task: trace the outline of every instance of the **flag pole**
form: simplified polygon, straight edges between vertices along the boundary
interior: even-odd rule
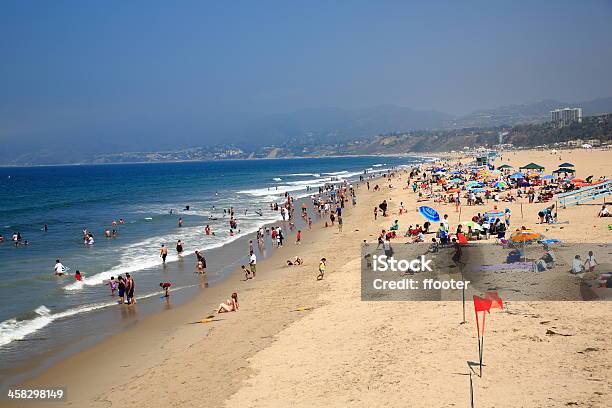
[[[486,312],[483,312],[483,332],[481,338],[480,336],[479,349],[479,356],[480,374],[481,379],[482,377],[482,365],[484,346],[484,332],[485,326]]]

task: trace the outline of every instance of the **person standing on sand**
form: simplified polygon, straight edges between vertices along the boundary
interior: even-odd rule
[[[301,243],[301,230],[298,230],[296,236],[296,240],[295,244],[298,245],[302,244]]]
[[[160,250],[160,256],[162,259],[162,263],[165,264],[167,255],[168,254],[168,250],[164,243],[163,245],[162,243]]]
[[[377,220],[378,212],[378,207],[374,207],[374,218],[375,222]]]
[[[249,264],[251,273],[253,278],[255,278],[256,274],[256,266],[257,260],[256,256],[252,250],[250,254]]]
[[[317,276],[317,280],[322,280],[324,277],[325,270],[326,268],[326,258],[321,258],[318,269],[319,269],[319,275]]]

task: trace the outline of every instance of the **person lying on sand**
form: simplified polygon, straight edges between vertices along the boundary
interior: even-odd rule
[[[297,256],[292,260],[287,260],[286,262],[287,266],[296,266],[301,265],[303,264],[303,260],[299,257]]]
[[[238,310],[239,306],[237,294],[236,292],[232,293],[232,294],[230,299],[227,299],[225,303],[221,303],[219,306],[218,313],[233,312]]]

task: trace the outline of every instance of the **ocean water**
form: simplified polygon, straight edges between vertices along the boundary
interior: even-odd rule
[[[197,277],[190,273],[172,274],[160,266],[159,247],[163,242],[171,249],[167,262],[178,262],[174,246],[179,238],[184,242],[185,253],[190,254],[198,248],[207,254],[257,230],[261,225],[280,220],[280,214],[269,209],[272,201],[281,202],[284,191],[298,197],[308,197],[307,186],[315,188],[333,180],[357,180],[364,170],[374,174],[395,167],[414,164],[425,160],[413,157],[348,157],[336,158],[198,162],[182,163],[65,166],[18,168],[0,168],[0,232],[6,239],[0,246],[0,361],[4,351],[21,352],[19,342],[38,335],[41,330],[52,337],[54,324],[70,325],[70,320],[105,308],[119,308],[105,283],[111,277],[130,272],[136,281],[136,294],[139,299],[158,298],[160,281],[172,280],[175,289],[197,287]],[[235,208],[239,231],[233,238],[229,233],[228,217],[222,212],[231,206]],[[222,279],[228,265],[209,263],[207,273],[209,280]],[[70,269],[66,278],[53,277],[54,262],[57,258]],[[95,245],[85,246],[82,240],[83,227],[94,233]],[[17,231],[30,245],[13,246],[10,236]],[[104,238],[104,229],[117,229],[118,238]],[[78,269],[84,275],[83,282],[76,282],[71,275]],[[209,223],[216,236],[205,236],[204,227]],[[113,226],[112,221],[125,219],[125,224]],[[179,216],[183,218],[185,226],[178,228]],[[194,268],[190,262],[182,269],[190,271]],[[42,231],[46,223],[49,231]]]

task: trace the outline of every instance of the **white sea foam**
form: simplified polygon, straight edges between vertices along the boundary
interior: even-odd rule
[[[109,301],[85,305],[59,312],[53,313],[44,305],[39,306],[34,312],[37,316],[31,319],[23,320],[9,319],[0,323],[0,347],[17,340],[21,340],[32,334],[36,333],[54,321],[92,311],[117,305],[119,304],[115,301]],[[144,299],[156,296],[162,295],[163,291],[152,292],[138,297],[138,299]],[[172,290],[179,290],[198,285],[189,285],[187,286],[178,287]]]
[[[112,276],[116,277],[126,273],[134,273],[162,265],[162,260],[159,254],[160,243],[173,244],[180,238],[184,243],[185,254],[190,254],[197,250],[208,250],[220,247],[236,240],[243,236],[256,232],[260,226],[281,219],[278,213],[265,214],[260,216],[252,212],[246,216],[239,213],[235,214],[239,224],[240,232],[235,231],[233,236],[229,236],[228,217],[209,223],[217,235],[205,235],[202,226],[181,228],[179,232],[148,238],[123,248],[120,256],[118,265],[108,270],[90,276],[86,276],[80,281],[72,282],[63,288],[67,291],[78,291],[88,286],[102,285],[109,280]],[[179,256],[172,252],[172,247],[170,247],[170,253],[166,259],[166,263],[174,262],[179,260]]]
[[[271,180],[276,181],[282,181],[282,179],[283,178],[275,177]]]

